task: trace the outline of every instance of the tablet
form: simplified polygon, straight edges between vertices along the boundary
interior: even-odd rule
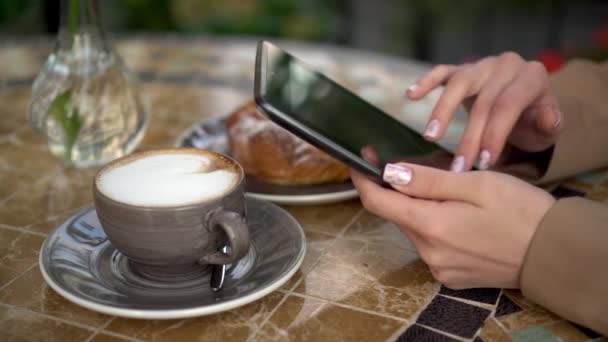
[[[360,172],[364,173],[377,182],[382,183],[382,171],[386,162],[403,161],[413,162],[447,169],[451,161],[451,155],[436,143],[427,141],[417,132],[348,90],[333,80],[307,65],[302,61],[267,41],[260,41],[257,46],[254,95],[259,110],[273,121],[299,137]]]

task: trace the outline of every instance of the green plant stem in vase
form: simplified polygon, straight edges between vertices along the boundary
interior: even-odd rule
[[[131,152],[140,142],[147,126],[148,116],[140,98],[140,91],[137,83],[120,58],[106,43],[99,19],[96,0],[61,0],[62,10],[61,24],[55,49],[48,58],[44,66],[34,81],[29,109],[29,119],[32,125],[41,135],[52,153],[71,166],[80,167],[98,166]]]
[[[70,101],[71,94],[68,90],[62,94],[56,97],[50,105],[49,112],[50,117],[60,125],[63,131],[65,147],[65,160],[72,161],[72,149],[78,136],[82,123],[79,115],[77,109],[71,110],[67,106]]]

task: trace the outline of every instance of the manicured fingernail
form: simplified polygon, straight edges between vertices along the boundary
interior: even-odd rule
[[[400,165],[394,164],[386,164],[383,175],[383,179],[388,183],[395,185],[407,185],[411,181],[412,177],[412,171],[408,168]]]
[[[480,154],[478,164],[478,168],[481,170],[486,170],[488,169],[490,165],[491,153],[487,150],[482,150]]]
[[[413,84],[407,88],[407,91],[411,93],[411,92],[415,92],[419,87],[417,83]]]
[[[556,108],[554,112],[555,114],[555,121],[553,127],[554,128],[558,128],[560,126],[561,122],[562,114],[560,110]]]
[[[465,164],[464,156],[460,155],[453,160],[451,167],[451,171],[456,172],[463,172],[464,170],[464,162]]]
[[[439,130],[439,121],[436,119],[432,119],[428,124],[425,130],[424,135],[426,137],[431,138],[435,138],[438,136]]]

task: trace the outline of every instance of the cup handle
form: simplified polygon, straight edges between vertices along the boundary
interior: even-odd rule
[[[244,219],[241,215],[235,212],[220,209],[212,212],[207,217],[205,221],[207,229],[213,230],[219,228],[223,230],[228,238],[228,243],[230,246],[228,253],[224,253],[220,250],[212,254],[202,257],[198,262],[206,264],[230,264],[239,260],[247,254],[249,247],[249,231]]]

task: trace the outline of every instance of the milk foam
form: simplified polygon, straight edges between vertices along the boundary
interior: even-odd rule
[[[199,202],[214,198],[229,191],[235,186],[238,179],[238,174],[230,170],[222,169],[213,169],[213,160],[206,156],[197,154],[190,154],[171,153],[145,156],[141,158],[113,168],[102,174],[97,180],[97,187],[104,195],[118,202],[134,205],[147,206],[173,206]]]

